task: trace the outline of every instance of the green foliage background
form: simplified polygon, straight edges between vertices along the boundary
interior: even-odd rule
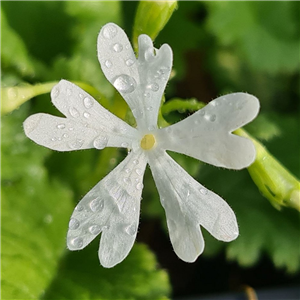
[[[103,269],[96,258],[98,242],[94,242],[84,250],[73,253],[66,250],[65,241],[69,218],[77,202],[85,194],[124,157],[126,153],[111,149],[100,151],[94,150],[59,153],[40,147],[25,137],[22,128],[23,121],[32,113],[45,112],[56,115],[60,113],[51,105],[49,93],[34,98],[2,118],[2,171],[2,299],[167,299],[172,290],[166,270],[160,269],[154,254],[147,246],[137,243],[126,260],[111,270]],[[249,132],[264,143],[273,155],[279,159],[295,176],[300,177],[299,158],[300,150],[299,127],[299,2],[196,2],[182,1],[154,42],[156,46],[167,43],[172,47],[174,54],[174,76],[166,89],[166,100],[176,97],[185,99],[193,97],[206,103],[220,94],[237,91],[246,91],[258,97],[261,102],[261,116],[247,128]],[[97,100],[120,115],[125,116],[124,109],[117,94],[102,74],[96,55],[96,39],[101,27],[108,22],[114,22],[124,27],[129,36],[135,35],[134,18],[138,2],[114,1],[83,1],[29,2],[1,2],[1,37],[2,87],[58,81],[62,78],[87,84],[99,91]],[[224,170],[203,164],[184,156],[174,154],[175,158],[192,176],[227,200],[236,213],[240,228],[240,237],[235,241],[227,244],[216,241],[205,232],[206,246],[204,255],[213,257],[221,251],[225,251],[227,258],[236,261],[243,266],[250,266],[258,262],[261,254],[267,254],[277,268],[282,268],[291,273],[299,272],[300,266],[299,239],[299,213],[291,209],[276,210],[259,192],[246,170],[238,172]],[[165,227],[164,213],[159,203],[157,192],[151,177],[147,172],[144,185],[142,220],[159,219]],[[191,113],[186,107],[179,105],[164,115],[168,122],[173,123]],[[15,89],[11,98],[22,98]]]

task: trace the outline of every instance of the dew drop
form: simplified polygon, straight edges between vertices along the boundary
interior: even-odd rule
[[[107,68],[111,68],[112,64],[113,63],[109,60],[106,60],[105,63],[105,65]]]
[[[76,149],[80,149],[84,143],[84,141],[80,139],[76,139],[76,140],[70,142],[69,145],[70,148],[76,150]]]
[[[134,224],[127,226],[125,229],[125,230],[129,235],[134,236],[136,234],[137,230],[137,228],[135,224]]]
[[[67,95],[70,96],[72,95],[72,91],[69,89],[67,89]]]
[[[74,107],[71,107],[69,110],[70,115],[75,118],[78,118],[80,115],[79,111]]]
[[[212,122],[214,122],[216,119],[216,115],[213,114],[209,116],[209,120]]]
[[[84,209],[84,207],[82,205],[78,204],[75,208],[76,211],[83,211]]]
[[[206,189],[202,188],[201,187],[200,191],[203,195],[207,195],[208,191]]]
[[[83,116],[86,118],[89,118],[90,116],[91,115],[87,112],[84,112]]]
[[[244,105],[245,104],[239,101],[238,102],[236,105],[237,109],[240,110],[243,108]]]
[[[57,141],[57,138],[53,137],[52,139],[51,137],[51,141]]]
[[[144,172],[140,169],[139,168],[135,169],[135,171],[138,175],[142,175],[143,173]]]
[[[157,92],[159,89],[159,85],[156,83],[152,83],[150,86],[151,90],[155,92]]]
[[[128,147],[128,143],[127,142],[123,142],[121,145],[122,147],[127,148]]]
[[[172,128],[170,126],[166,128],[167,133],[169,133],[169,135],[172,131]]]
[[[61,123],[63,124],[58,124],[57,127],[59,129],[64,129],[65,128],[65,124]]]
[[[85,97],[83,101],[84,105],[87,109],[90,109],[93,105],[94,104],[92,99],[88,98],[90,97]]]
[[[126,177],[123,179],[124,183],[129,184],[131,183],[131,181],[129,177]]]
[[[73,131],[74,129],[75,128],[71,127],[70,126],[69,131]]]
[[[102,210],[104,206],[104,202],[102,198],[102,200],[98,198],[95,198],[95,199],[91,201],[89,205],[91,210],[94,212],[98,212]]]
[[[123,134],[127,132],[127,129],[125,127],[121,127],[120,130],[121,133]]]
[[[82,100],[83,96],[81,93],[80,94],[79,92],[79,96]]]
[[[150,93],[149,92],[145,92],[144,95],[144,96],[148,98],[149,96],[150,98]]]
[[[82,247],[83,246],[83,242],[82,238],[78,237],[76,238],[72,240],[71,239],[71,244],[76,248],[78,249]]]
[[[136,86],[136,84],[135,80],[131,76],[124,74],[119,76],[115,79],[113,84],[116,89],[120,92],[125,93],[130,93],[134,91]]]
[[[146,108],[147,111],[152,111],[153,109],[153,107],[151,106],[147,107]]]
[[[134,64],[134,60],[130,59],[127,59],[126,62],[125,62],[128,67],[132,66]]]
[[[116,26],[110,24],[110,25],[105,26],[102,32],[103,37],[107,39],[112,39],[116,36],[118,31]]]
[[[123,50],[123,46],[119,43],[117,43],[113,45],[113,50],[118,53],[119,53]]]
[[[107,137],[103,136],[99,136],[101,137],[96,138],[93,143],[93,144],[95,148],[100,150],[103,149],[107,146],[108,141]]]
[[[125,171],[128,175],[130,173],[130,169],[126,168],[128,169],[125,169]]]
[[[66,133],[61,136],[64,138],[68,138],[68,133],[67,135]]]
[[[139,163],[139,162],[136,158],[134,161],[133,159],[133,164],[138,165]]]
[[[54,98],[58,97],[58,96],[60,92],[60,90],[58,86],[57,86],[53,88],[51,92],[51,97]]]
[[[205,114],[205,109],[204,111],[203,109],[199,111],[199,115],[204,116]]]
[[[142,190],[143,188],[143,183],[139,183],[141,182],[137,183],[136,188],[138,190]]]
[[[101,231],[101,227],[98,225],[93,225],[88,228],[90,229],[88,229],[90,233],[94,235],[98,235]]]
[[[69,229],[72,230],[76,230],[80,225],[79,221],[76,219],[75,218],[71,218],[69,224]]]

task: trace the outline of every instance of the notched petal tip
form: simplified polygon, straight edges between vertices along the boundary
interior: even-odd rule
[[[32,115],[25,120],[23,124],[23,128],[26,135],[26,136],[30,138],[30,134],[37,128],[38,128],[39,123],[41,118],[42,118],[42,114],[35,114],[33,115]]]

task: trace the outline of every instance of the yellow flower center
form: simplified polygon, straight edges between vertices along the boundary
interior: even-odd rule
[[[152,149],[156,142],[155,138],[153,134],[146,134],[141,140],[140,144],[142,149],[147,150],[148,150]]]

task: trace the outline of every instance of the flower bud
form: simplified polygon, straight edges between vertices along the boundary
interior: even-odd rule
[[[150,36],[153,41],[166,24],[170,18],[173,12],[177,7],[177,1],[172,0],[170,1],[140,1],[137,10],[134,23],[133,34],[133,39],[134,49],[136,50],[138,46],[138,36],[141,34],[146,34]]]

